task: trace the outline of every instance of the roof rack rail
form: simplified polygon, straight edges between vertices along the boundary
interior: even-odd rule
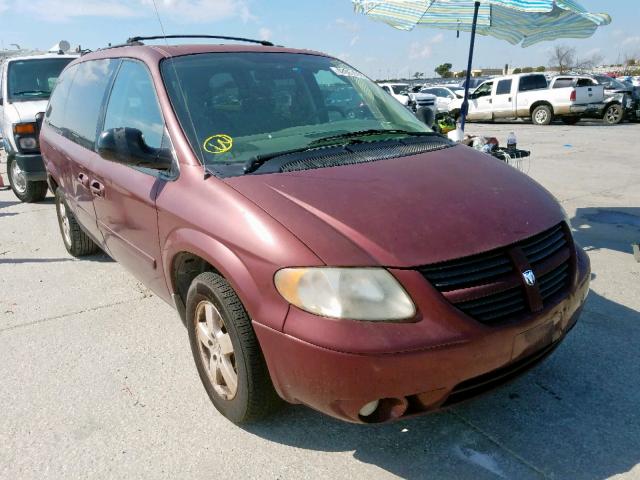
[[[208,35],[201,35],[190,34],[186,35],[173,35],[151,36],[139,36],[131,37],[127,40],[127,44],[140,45],[143,40],[154,40],[176,38],[204,38],[228,40],[242,42],[254,43],[266,46],[275,46],[272,42],[265,40],[260,40],[237,37],[226,36]]]

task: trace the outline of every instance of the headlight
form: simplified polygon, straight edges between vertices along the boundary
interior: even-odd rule
[[[314,267],[310,268],[284,268],[275,274],[275,285],[280,294],[290,303],[301,309],[314,314],[331,318],[373,321],[396,321],[409,319],[415,316],[416,310],[412,301],[400,284],[387,270],[380,268],[335,268]]]
[[[18,139],[18,141],[20,149],[25,150],[33,150],[37,149],[38,145],[36,139],[33,137],[23,137]]]

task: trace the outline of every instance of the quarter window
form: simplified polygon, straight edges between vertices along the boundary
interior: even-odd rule
[[[510,79],[506,80],[502,80],[498,82],[496,90],[496,95],[501,95],[510,94],[511,92],[512,81],[513,80]]]
[[[62,72],[62,73],[58,78],[49,103],[45,116],[47,123],[58,128],[62,128],[64,124],[64,118],[65,108],[74,76],[78,68],[78,65],[73,65]]]
[[[118,60],[108,59],[88,61],[79,64],[73,80],[64,112],[64,120],[62,125],[71,140],[90,149],[94,148],[97,132],[98,123],[107,88]]]
[[[547,81],[544,75],[530,75],[528,76],[522,76],[520,79],[519,90],[520,92],[533,90],[538,89],[543,89],[547,88]]]
[[[164,130],[164,124],[151,78],[149,73],[145,66],[138,62],[125,60],[122,64],[115,81],[112,89],[104,121],[104,130],[126,127],[135,128],[141,131],[146,144],[150,147],[161,148]],[[225,104],[232,102],[225,97]]]

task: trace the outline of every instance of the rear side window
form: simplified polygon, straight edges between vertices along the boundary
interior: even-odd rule
[[[496,90],[496,95],[501,95],[510,94],[511,92],[512,81],[513,80],[510,79],[506,80],[502,80],[498,82]]]
[[[539,89],[543,89],[547,88],[547,81],[545,75],[530,75],[528,76],[524,76],[520,78],[519,91],[522,92],[526,91]]]
[[[596,84],[592,79],[584,78],[577,80],[577,86],[580,87],[591,86],[595,86]]]
[[[112,89],[104,121],[104,130],[126,127],[135,128],[141,131],[146,144],[156,149],[161,147],[164,130],[164,124],[156,96],[155,91],[149,72],[143,64],[133,61],[125,60],[120,68]],[[232,100],[227,101],[225,96],[225,102],[232,102]]]
[[[48,105],[45,118],[47,122],[51,125],[59,128],[63,127],[65,108],[72,82],[78,66],[74,65],[63,71],[57,81]]]
[[[118,61],[113,59],[104,59],[84,62],[78,65],[73,81],[65,109],[63,125],[61,126],[70,139],[86,148],[93,149],[96,139],[98,123],[107,88]]]
[[[557,78],[554,83],[553,86],[554,89],[560,88],[564,88],[573,86],[573,79],[571,78]]]

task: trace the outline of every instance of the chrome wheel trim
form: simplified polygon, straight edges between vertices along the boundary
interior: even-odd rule
[[[27,189],[27,181],[25,177],[24,173],[20,167],[15,159],[14,159],[11,166],[11,177],[13,186],[20,194],[24,194]]]
[[[547,111],[542,109],[537,111],[535,116],[536,118],[536,122],[539,123],[543,123],[547,120],[548,116]]]
[[[195,314],[196,318],[195,328],[201,360],[213,387],[216,393],[225,400],[232,400],[237,393],[238,381],[234,350],[231,339],[219,310],[209,301],[204,300],[197,305]]]
[[[71,244],[71,230],[70,223],[67,211],[66,206],[63,200],[60,200],[58,204],[58,209],[62,230],[63,237],[66,244],[70,246]]]

